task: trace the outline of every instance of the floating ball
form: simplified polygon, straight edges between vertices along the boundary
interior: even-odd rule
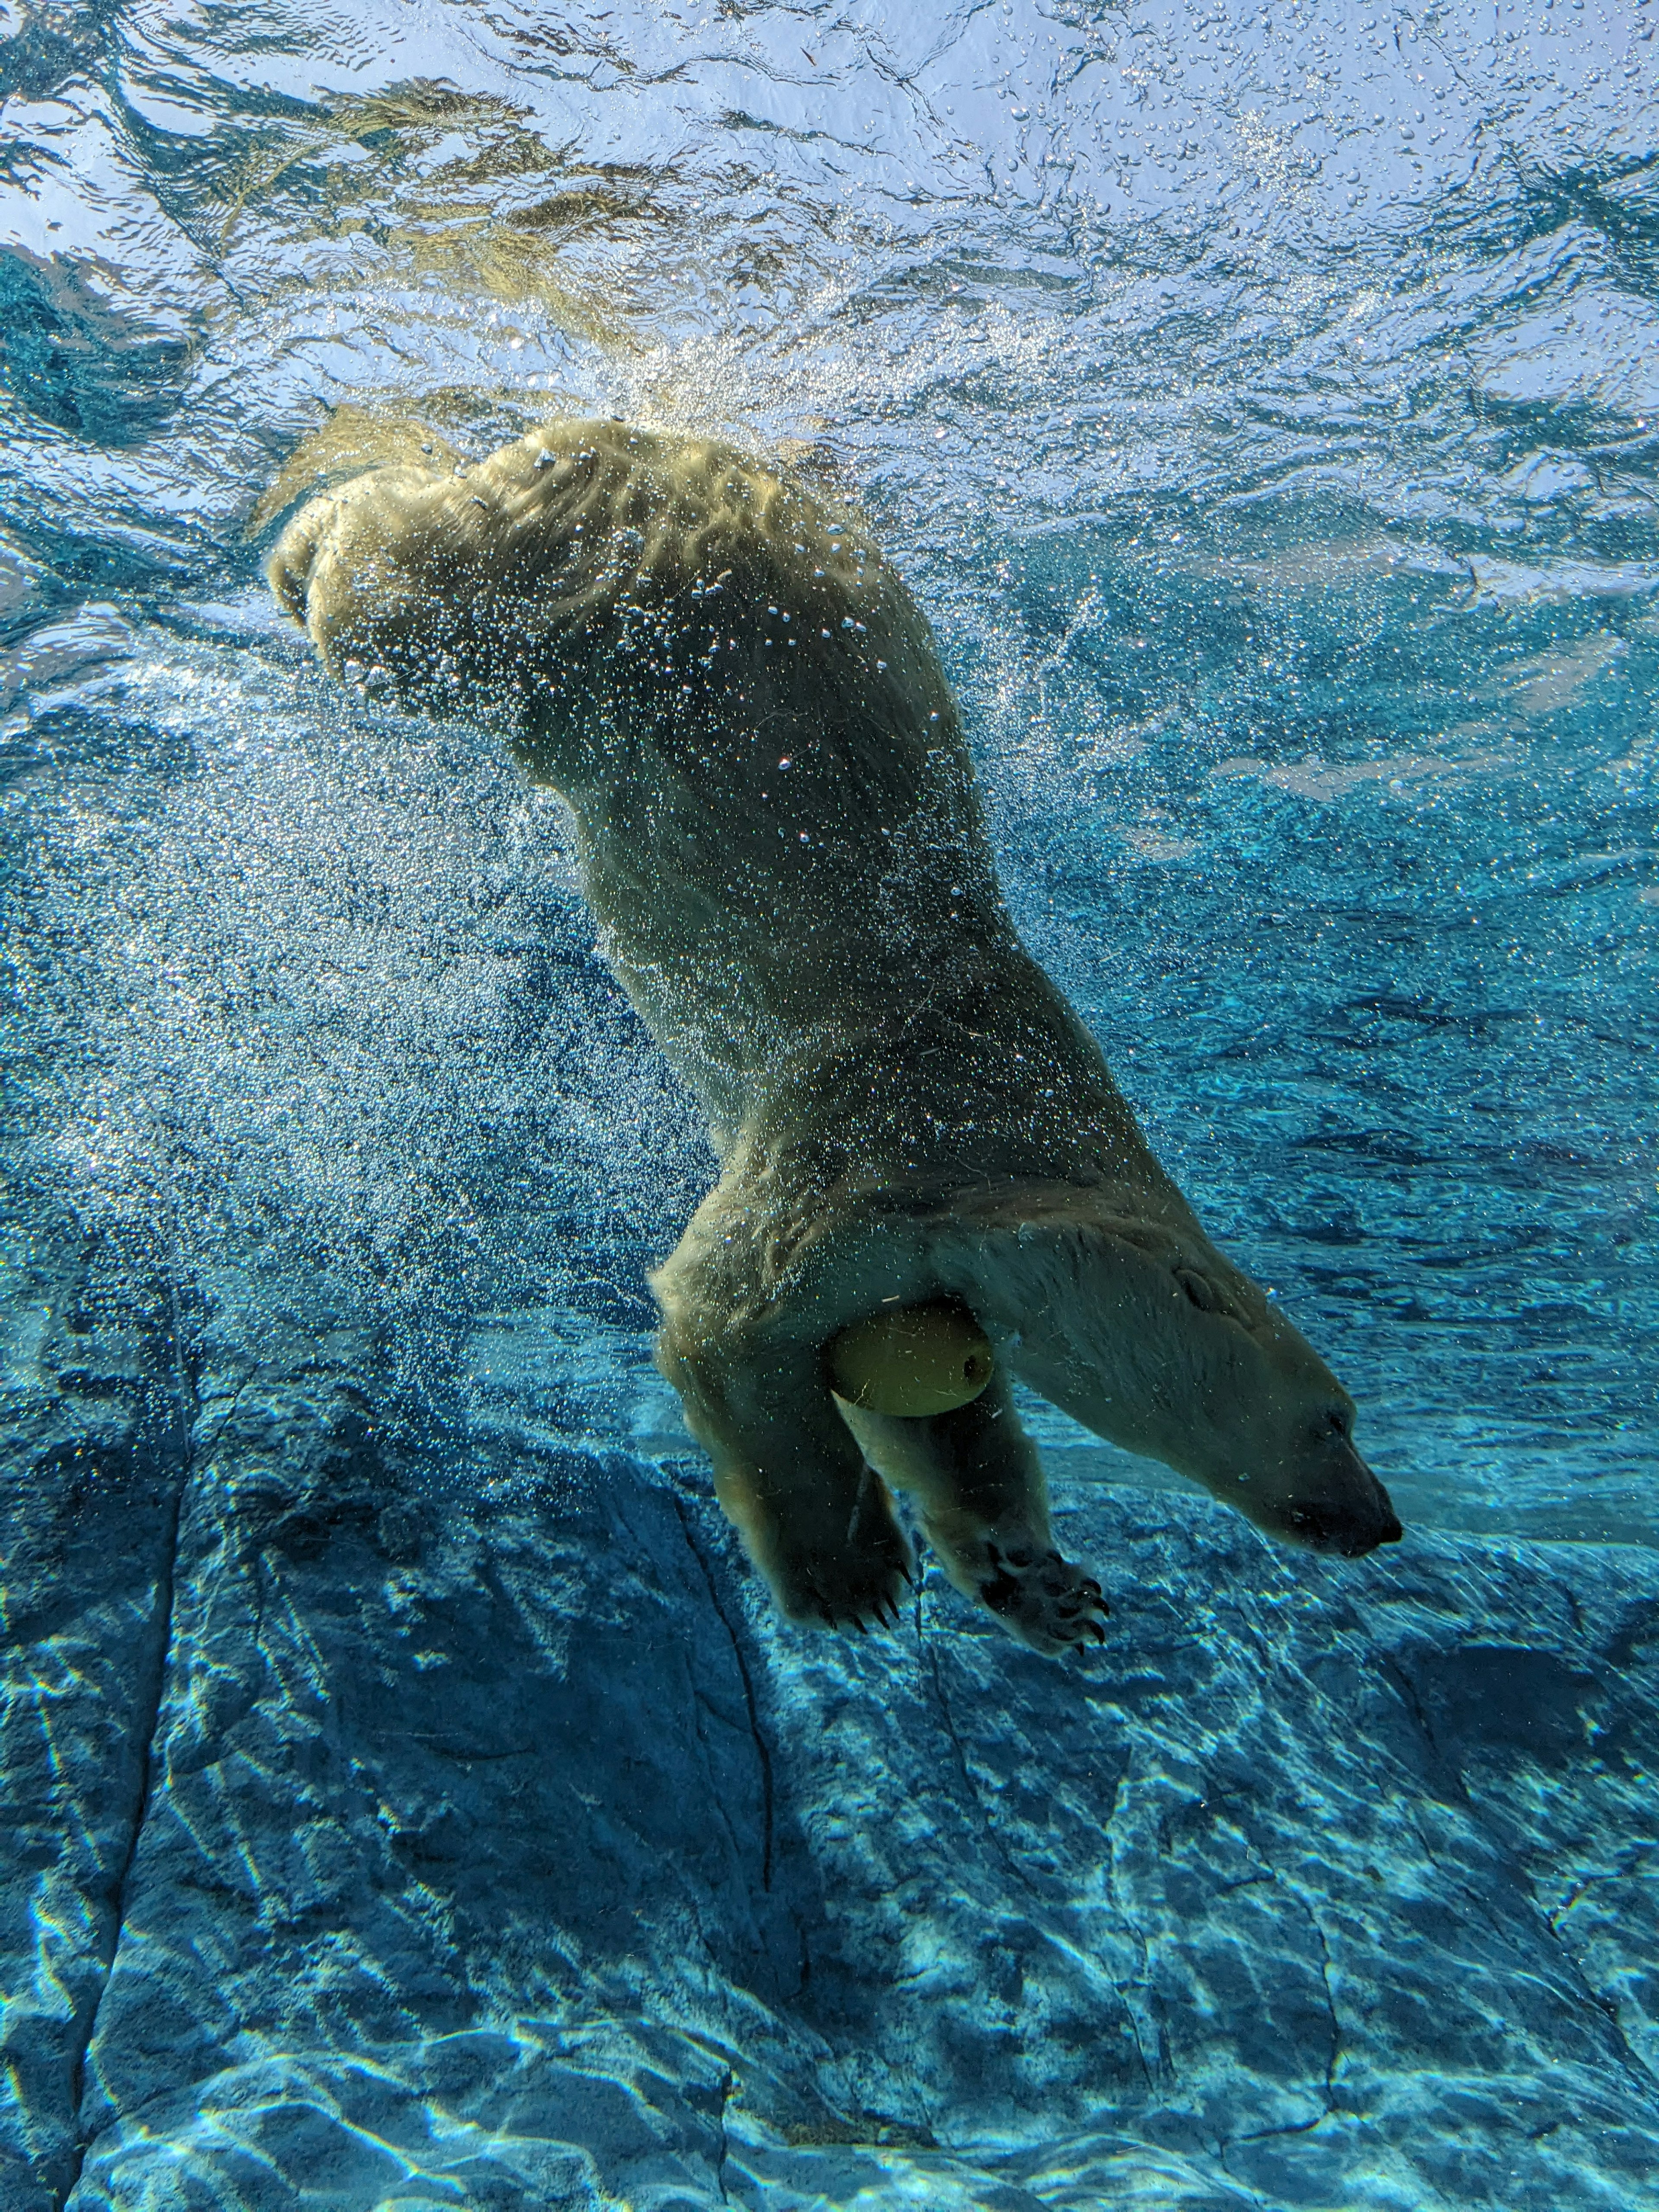
[[[828,1353],[831,1381],[837,1394],[854,1407],[879,1414],[921,1419],[951,1411],[975,1400],[990,1381],[994,1363],[990,1344],[969,1313],[956,1304],[931,1304],[882,1310],[844,1329],[830,1344]]]

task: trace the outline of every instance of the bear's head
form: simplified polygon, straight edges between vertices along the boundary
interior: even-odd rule
[[[1167,1357],[1186,1380],[1178,1433],[1164,1435],[1161,1455],[1275,1537],[1351,1558],[1400,1539],[1402,1531],[1386,1491],[1359,1455],[1353,1439],[1356,1404],[1322,1358],[1261,1289],[1208,1246],[1194,1252],[1186,1238],[1144,1256],[1151,1279],[1142,1294],[1170,1309]],[[1139,1254],[1126,1265],[1137,1270],[1143,1262]]]
[[[1354,1401],[1262,1288],[1223,1256],[1189,1216],[1163,1220],[1038,1221],[992,1239],[964,1291],[981,1317],[1009,1329],[1008,1358],[1024,1382],[1102,1436],[1189,1476],[1273,1536],[1324,1552],[1357,1557],[1402,1534],[1387,1492],[1353,1443]]]

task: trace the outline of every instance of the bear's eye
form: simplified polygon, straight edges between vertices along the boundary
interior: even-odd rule
[[[1215,1285],[1206,1278],[1193,1271],[1179,1268],[1175,1271],[1176,1281],[1192,1304],[1200,1311],[1213,1313],[1224,1310],[1223,1300]]]

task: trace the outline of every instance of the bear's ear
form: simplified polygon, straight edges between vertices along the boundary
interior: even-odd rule
[[[1174,1271],[1175,1279],[1191,1304],[1201,1312],[1227,1314],[1231,1310],[1231,1305],[1218,1285],[1206,1276],[1190,1268],[1177,1266]]]

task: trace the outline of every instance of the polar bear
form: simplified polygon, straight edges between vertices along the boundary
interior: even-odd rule
[[[906,1491],[949,1577],[1036,1651],[1059,1655],[1103,1636],[1100,1585],[1055,1549],[1041,1466],[1010,1395],[1016,1376],[1096,1432],[1191,1476],[1276,1536],[1352,1557],[1401,1534],[1387,1495],[1353,1446],[1353,1401],[1261,1289],[1218,1251],[1146,1143],[1091,1034],[1020,942],[1002,901],[958,715],[923,613],[859,517],[722,443],[604,422],[556,420],[471,467],[446,457],[377,467],[305,506],[281,535],[268,575],[331,671],[494,732],[567,801],[603,951],[647,1025],[705,1109],[722,1173],[653,1284],[663,1313],[658,1355],[714,1465],[718,1497],[791,1620],[838,1626],[893,1620],[913,1563],[889,1486]],[[991,1382],[968,1402],[925,1418],[870,1411],[834,1392],[827,1348],[870,1316],[933,1305],[958,1311],[989,1340]]]

